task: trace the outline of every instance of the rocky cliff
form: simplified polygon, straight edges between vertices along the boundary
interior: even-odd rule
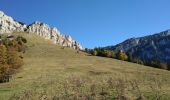
[[[159,61],[166,64],[170,65],[170,30],[168,30],[156,34],[143,37],[137,38],[132,38],[125,41],[119,44],[118,45],[105,47],[105,49],[116,50],[124,51],[125,52],[131,56],[133,58],[137,58],[143,61],[144,62]]]
[[[57,28],[53,27],[55,28],[48,27],[50,26],[46,24],[41,22],[35,22],[29,25],[27,25],[21,22],[19,22],[15,20],[11,17],[4,14],[4,12],[0,11],[0,34],[9,33],[18,32],[22,32],[33,33],[40,36],[45,37],[43,38],[51,40],[54,44],[58,44],[62,46],[70,47],[71,48],[78,49],[82,50],[84,48],[79,44],[81,43],[79,43],[73,39],[72,38],[71,36],[64,35],[60,33],[60,32]]]

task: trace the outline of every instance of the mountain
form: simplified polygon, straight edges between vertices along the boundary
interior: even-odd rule
[[[11,80],[7,83],[0,84],[0,100],[90,100],[107,100],[143,100],[139,99],[141,95],[147,98],[145,100],[156,100],[160,95],[162,100],[170,100],[170,71],[153,68],[137,64],[114,59],[107,58],[94,56],[88,56],[90,55],[83,52],[78,53],[73,49],[68,48],[62,49],[60,45],[55,45],[41,37],[34,34],[18,33],[14,33],[13,36],[21,36],[27,39],[27,44],[28,48],[24,55],[24,64],[18,72],[12,76]],[[124,97],[128,99],[117,99],[119,95]]]
[[[9,38],[17,36],[22,37],[27,40],[26,47],[26,51],[22,57],[24,64],[14,75],[12,75],[9,82],[0,84],[0,100],[155,100],[159,99],[164,100],[170,100],[170,71],[157,69],[137,64],[114,59],[106,58],[102,57],[92,56],[82,51],[78,52],[76,50],[69,48],[62,49],[61,46],[67,46],[71,43],[70,47],[75,48],[74,44],[78,45],[69,41],[73,41],[71,37],[63,35],[55,28],[51,28],[46,24],[38,22],[34,22],[32,25],[27,25],[21,22],[18,22],[11,18],[5,15],[1,12],[0,20],[1,26],[0,33],[13,33]],[[57,43],[62,43],[59,45],[54,45]],[[52,40],[47,42],[45,39]],[[54,44],[51,43],[53,40]],[[5,49],[2,51],[5,52]]]
[[[170,30],[167,30],[156,34],[142,37],[136,38],[134,38],[128,39],[121,43],[114,46],[110,46],[104,47],[106,49],[120,51],[124,52],[128,54],[133,58],[137,58],[147,63],[147,62],[156,61],[160,63],[164,63],[165,64],[170,65]]]
[[[70,47],[75,49],[79,49],[81,50],[84,48],[79,44],[81,43],[79,43],[73,39],[72,38],[71,36],[64,35],[60,33],[60,32],[57,28],[53,27],[55,28],[48,27],[50,26],[46,24],[41,22],[35,22],[29,25],[24,24],[26,23],[20,22],[19,22],[15,20],[11,17],[4,14],[4,12],[0,11],[0,34],[7,33],[20,32],[33,33],[43,37],[46,39],[47,39],[51,40],[54,44],[58,44],[62,46]]]

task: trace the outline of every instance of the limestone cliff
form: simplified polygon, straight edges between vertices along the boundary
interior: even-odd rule
[[[51,40],[54,44],[58,44],[59,45],[68,47],[76,49],[78,49],[82,50],[84,48],[79,44],[81,43],[79,43],[73,39],[72,38],[71,36],[63,35],[58,29],[54,27],[55,28],[52,28],[48,25],[44,23],[40,22],[35,22],[30,25],[27,25],[21,22],[19,22],[15,20],[11,17],[4,14],[4,12],[0,11],[0,34],[8,33],[19,32],[35,33],[37,35],[44,37],[46,39],[47,39]]]

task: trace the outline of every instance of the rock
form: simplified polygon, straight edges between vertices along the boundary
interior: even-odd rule
[[[67,36],[60,33],[60,32],[56,27],[52,28],[48,25],[44,23],[40,22],[37,22],[37,21],[31,24],[32,25],[27,25],[21,22],[18,22],[13,19],[13,18],[8,16],[3,13],[5,12],[0,11],[0,34],[9,33],[18,32],[22,32],[33,33],[40,36],[50,40],[55,44],[72,48],[81,50],[84,48],[79,44],[81,43],[79,43],[73,39],[72,38],[71,36]]]
[[[23,32],[26,27],[26,25],[23,25],[18,22],[16,22],[13,18],[6,15],[1,11],[0,12],[0,31],[1,35],[3,33],[11,33],[15,31],[19,32]]]
[[[170,30],[168,30],[155,34],[143,37],[136,38],[132,38],[125,41],[117,45],[113,46],[104,47],[104,49],[115,50],[117,51],[120,50],[128,54],[133,58],[137,58],[144,62],[150,62],[156,60],[160,61],[162,63],[166,63],[164,64],[170,65],[170,34]]]

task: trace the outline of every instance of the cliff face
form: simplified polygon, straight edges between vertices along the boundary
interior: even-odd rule
[[[161,32],[153,35],[137,38],[132,38],[125,41],[119,44],[118,45],[105,47],[105,49],[115,50],[119,50],[123,51],[127,53],[134,58],[138,58],[142,60],[142,61],[149,62],[154,60],[162,62],[168,64],[170,64],[170,30],[166,30],[168,31]]]
[[[79,44],[81,43],[79,43],[73,39],[72,38],[71,36],[64,35],[60,33],[60,32],[57,28],[53,27],[55,28],[48,27],[50,26],[44,23],[39,22],[35,22],[30,25],[27,25],[21,22],[18,22],[13,19],[13,18],[6,15],[1,11],[0,12],[0,34],[8,33],[19,32],[35,33],[37,35],[44,37],[46,39],[50,39],[54,44],[58,44],[59,45],[68,47],[76,49],[78,49],[82,50],[84,48]]]
[[[11,17],[10,17],[6,15],[1,11],[0,12],[0,32],[1,34],[6,33],[10,33],[14,31],[23,32],[26,27],[26,25],[16,21]]]

